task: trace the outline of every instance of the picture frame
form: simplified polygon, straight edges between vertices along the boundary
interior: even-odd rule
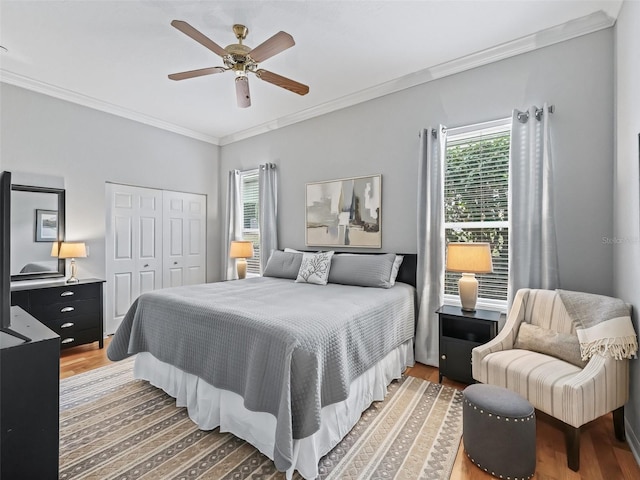
[[[305,194],[305,246],[371,248],[381,248],[382,244],[381,214],[382,198],[382,175],[373,175],[307,183]]]
[[[35,232],[35,242],[54,242],[58,240],[58,211],[54,210],[50,210],[36,209]]]

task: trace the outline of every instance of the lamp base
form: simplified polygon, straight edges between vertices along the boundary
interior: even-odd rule
[[[459,289],[459,293],[463,311],[472,312],[476,310],[476,305],[478,294],[478,282],[473,273],[463,273],[458,283]]]
[[[238,258],[236,262],[237,271],[238,277],[238,279],[245,279],[246,277],[247,267],[247,263],[246,259],[242,258]]]
[[[79,281],[80,280],[76,277],[77,271],[77,267],[74,259],[72,257],[70,264],[70,269],[71,273],[70,277],[66,280],[66,283],[78,283]]]

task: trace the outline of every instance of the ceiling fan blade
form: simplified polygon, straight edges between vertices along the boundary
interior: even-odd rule
[[[238,107],[242,108],[246,108],[250,106],[251,102],[249,89],[248,76],[238,76],[235,80],[237,101]]]
[[[210,39],[186,22],[179,20],[173,20],[170,24],[186,35],[190,37],[213,52],[222,57],[226,56],[228,53],[220,46]]]
[[[280,31],[249,52],[249,54],[255,62],[259,63],[295,45],[295,42],[292,36],[286,32]]]
[[[223,67],[210,67],[206,68],[188,71],[176,73],[168,75],[168,78],[172,80],[181,80],[219,73],[226,71]]]
[[[295,81],[277,74],[261,69],[260,69],[255,72],[260,79],[273,84],[280,87],[301,95],[305,95],[310,91],[308,86]]]

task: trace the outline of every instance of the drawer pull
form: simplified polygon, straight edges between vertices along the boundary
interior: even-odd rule
[[[445,359],[447,358],[445,354],[443,354],[442,356],[441,354],[441,359],[443,360],[447,360]]]
[[[148,268],[149,266],[149,264],[146,264],[142,267],[144,268]]]
[[[71,306],[68,306],[63,308],[59,311],[62,313],[66,313],[71,312],[75,310],[75,308]]]
[[[62,340],[61,341],[62,344],[66,344],[74,342],[76,340],[73,338],[66,338]]]
[[[65,291],[60,294],[61,297],[72,296],[76,293],[73,291]]]
[[[74,326],[74,323],[72,322],[66,322],[61,325],[61,328],[68,328]]]

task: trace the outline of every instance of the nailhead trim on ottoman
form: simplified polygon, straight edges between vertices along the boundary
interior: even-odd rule
[[[530,480],[535,472],[536,454],[535,409],[528,401],[516,393],[498,386],[481,384],[467,386],[463,392],[463,441],[465,453],[472,462],[484,471],[498,478],[508,480]]]

